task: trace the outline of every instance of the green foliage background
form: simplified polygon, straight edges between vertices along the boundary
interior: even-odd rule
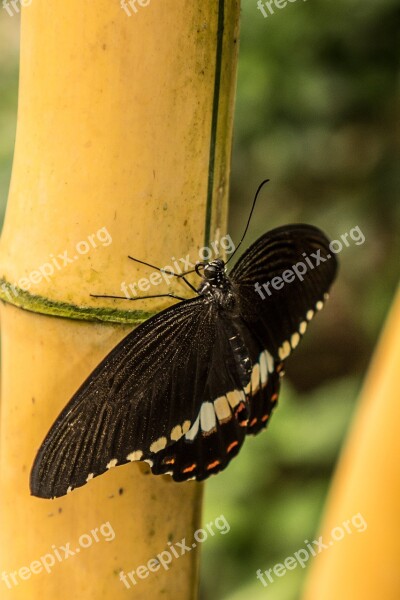
[[[209,538],[203,548],[203,600],[299,600],[306,571],[298,567],[264,587],[256,577],[257,568],[265,571],[306,545],[303,541],[315,539],[334,467],[354,413],[361,384],[398,280],[400,248],[400,208],[397,177],[399,170],[398,88],[399,62],[397,29],[400,21],[400,3],[392,0],[297,0],[264,19],[255,0],[243,0],[232,176],[232,199],[229,231],[235,241],[240,237],[257,184],[267,176],[271,181],[263,191],[251,227],[249,243],[270,228],[290,222],[305,222],[318,225],[334,240],[358,225],[366,238],[364,244],[352,244],[338,255],[341,270],[327,305],[311,325],[303,342],[288,361],[280,400],[267,432],[247,441],[237,460],[224,473],[207,483],[205,523],[222,513],[231,525],[230,533]]]
[[[346,246],[338,256],[341,264],[340,275],[326,308],[313,323],[301,346],[288,362],[280,401],[267,432],[247,441],[239,457],[223,474],[211,479],[207,486],[204,522],[208,522],[223,514],[231,526],[230,533],[208,538],[203,547],[202,600],[294,600],[299,598],[305,571],[298,567],[265,588],[255,577],[257,569],[269,569],[315,538],[334,466],[354,412],[357,396],[375,343],[397,283],[400,248],[398,186],[398,41],[396,35],[400,14],[400,4],[395,0],[297,0],[264,19],[255,0],[243,0],[240,55],[231,190],[230,234],[235,241],[240,237],[255,189],[264,177],[272,180],[264,190],[248,238],[249,243],[268,229],[289,222],[309,222],[321,227],[334,240],[358,225],[366,238],[364,244]],[[0,9],[0,217],[4,212],[9,183],[15,133],[18,75],[18,19]]]

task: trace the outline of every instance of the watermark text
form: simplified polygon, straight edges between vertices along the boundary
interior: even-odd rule
[[[264,571],[258,569],[255,576],[260,580],[263,586],[265,587],[274,582],[276,577],[282,577],[286,574],[288,570],[295,570],[299,564],[304,569],[311,556],[315,557],[319,554],[344,538],[346,534],[351,536],[354,532],[361,533],[367,529],[367,523],[360,512],[351,517],[352,518],[345,521],[339,526],[334,527],[331,531],[329,540],[323,541],[323,536],[319,536],[319,538],[310,542],[307,540],[304,541],[306,547],[301,548],[288,557],[281,563],[277,563],[271,568]]]

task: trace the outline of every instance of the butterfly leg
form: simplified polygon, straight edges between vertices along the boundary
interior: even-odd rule
[[[166,273],[175,277],[182,279],[192,290],[198,294],[198,292],[196,288],[185,278],[185,275],[195,272],[195,269],[190,270],[179,274],[174,273],[174,272],[167,269],[161,268],[141,260],[128,256],[128,258],[143,265],[148,266],[156,270],[161,272]]]

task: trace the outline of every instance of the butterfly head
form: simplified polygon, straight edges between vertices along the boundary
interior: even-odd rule
[[[221,259],[216,259],[209,262],[203,262],[197,263],[196,268],[196,272],[206,281],[212,285],[217,285],[221,283],[225,280],[225,262]]]
[[[221,259],[216,259],[212,261],[204,264],[204,277],[207,279],[213,279],[222,273],[224,273],[225,262]]]

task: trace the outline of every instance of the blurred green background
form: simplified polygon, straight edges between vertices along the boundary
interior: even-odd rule
[[[288,361],[280,402],[267,432],[248,440],[239,456],[225,472],[207,483],[204,522],[210,522],[223,513],[231,528],[230,533],[209,538],[202,547],[202,600],[298,600],[306,571],[298,567],[265,588],[255,577],[257,569],[265,570],[282,561],[316,536],[335,462],[351,421],[360,387],[398,280],[400,206],[396,179],[399,171],[398,112],[399,39],[396,33],[400,20],[400,3],[394,0],[297,0],[264,19],[255,0],[243,0],[239,68],[231,186],[230,235],[238,241],[246,220],[255,189],[261,180],[269,176],[271,182],[264,188],[247,241],[251,242],[268,229],[290,222],[307,222],[319,226],[334,240],[358,225],[365,237],[364,244],[346,246],[339,255],[340,274],[328,304],[310,328],[299,350]],[[17,107],[19,18],[10,16],[0,8],[0,218],[4,214],[11,169]]]

